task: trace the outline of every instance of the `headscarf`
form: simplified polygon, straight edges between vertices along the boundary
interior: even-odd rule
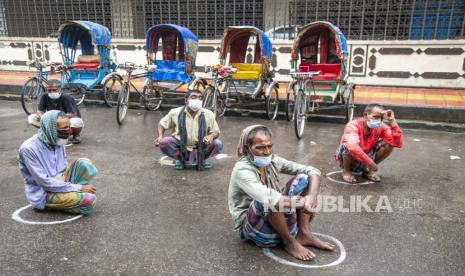
[[[246,157],[252,165],[253,163],[250,158],[247,154],[247,146],[248,148],[247,141],[248,137],[253,130],[257,128],[265,128],[269,130],[266,126],[262,125],[252,125],[247,127],[243,130],[238,143],[237,152],[239,159]],[[265,185],[270,188],[272,188],[278,191],[282,191],[279,184],[278,173],[277,175],[278,170],[273,162],[270,166],[264,168],[265,172],[266,181]]]
[[[51,145],[56,145],[57,139],[57,123],[58,115],[62,112],[58,110],[50,110],[45,113],[41,116],[40,123],[40,127],[38,131],[38,138],[44,142],[45,143]]]
[[[250,133],[255,129],[260,127],[261,128],[266,128],[266,126],[256,124],[258,125],[253,125],[249,126],[244,129],[243,130],[241,135],[239,139],[239,142],[237,148],[237,154],[239,158],[241,158],[247,155],[247,139]]]

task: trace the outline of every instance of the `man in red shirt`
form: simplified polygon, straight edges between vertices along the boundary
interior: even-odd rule
[[[374,173],[378,170],[378,164],[387,158],[391,153],[394,147],[401,148],[403,144],[403,137],[401,128],[398,126],[392,110],[385,110],[382,105],[374,104],[369,104],[364,111],[363,117],[352,121],[347,124],[340,142],[340,145],[335,155],[335,159],[343,170],[342,174],[344,181],[351,183],[357,181],[351,173],[362,173],[362,176],[374,182],[380,182],[380,177]],[[385,124],[382,120],[387,120],[389,125]]]

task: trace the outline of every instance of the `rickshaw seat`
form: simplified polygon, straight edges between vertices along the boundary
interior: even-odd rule
[[[71,66],[75,69],[88,69],[93,70],[98,69],[98,68],[100,64],[99,62],[97,63],[93,62],[95,63],[75,63]]]
[[[263,64],[259,63],[251,63],[253,64],[247,63],[232,63],[230,64],[238,69],[236,73],[232,76],[235,79],[250,79],[259,80],[261,76],[262,72]]]
[[[82,55],[82,54],[78,56],[77,63],[75,63],[71,66],[75,69],[85,69],[94,70],[98,69],[98,68],[100,64],[100,56],[98,55]]]
[[[302,72],[316,71],[320,71],[320,74],[312,77],[315,80],[327,80],[331,81],[339,80],[341,73],[341,64],[312,64],[304,63],[299,66],[299,71]]]

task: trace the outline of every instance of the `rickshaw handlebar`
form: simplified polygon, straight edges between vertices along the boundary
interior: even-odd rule
[[[29,67],[33,67],[37,69],[42,69],[48,67],[50,67],[50,71],[57,72],[61,71],[66,67],[60,63],[56,62],[51,62],[51,63],[38,60],[37,58],[35,61],[28,62],[27,64]]]
[[[152,72],[156,70],[156,66],[154,65],[135,65],[135,64],[130,62],[126,62],[126,63],[118,65],[118,68],[124,70],[130,71],[135,70],[142,69],[149,72]]]
[[[320,71],[311,71],[309,72],[290,72],[290,75],[297,78],[312,78],[312,77],[320,74],[322,72]]]

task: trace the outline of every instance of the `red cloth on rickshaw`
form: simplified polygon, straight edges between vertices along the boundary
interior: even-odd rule
[[[94,70],[99,68],[100,62],[90,62],[86,63],[75,63],[71,66],[75,69],[87,69]]]
[[[341,64],[312,64],[304,63],[299,66],[299,72],[300,72],[320,71],[320,74],[312,77],[315,80],[339,80],[341,73]]]

